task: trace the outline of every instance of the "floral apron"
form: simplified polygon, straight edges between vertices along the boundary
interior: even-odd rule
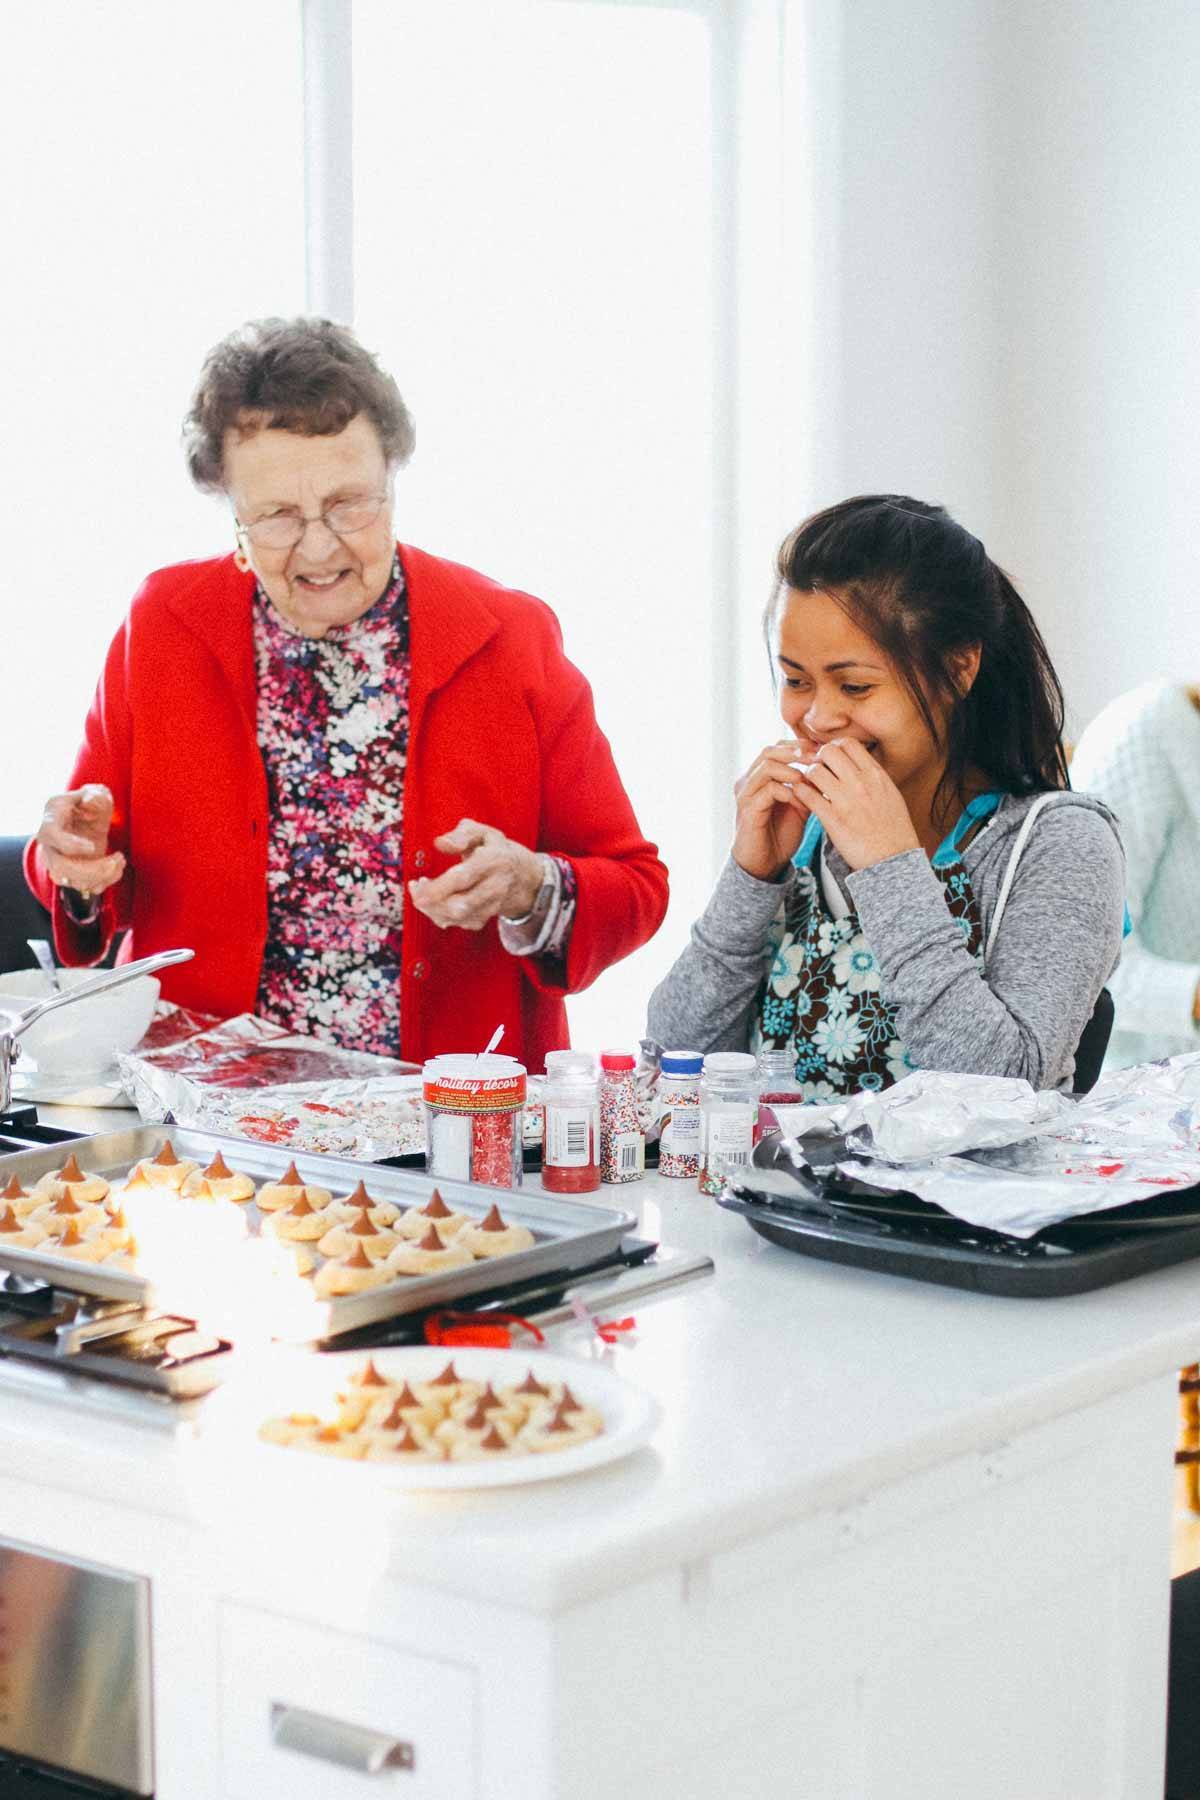
[[[797,870],[786,905],[771,932],[772,963],[758,996],[750,1049],[794,1048],[797,1074],[806,1100],[832,1100],[860,1090],[879,1090],[902,1078],[916,1067],[897,1033],[896,1010],[881,994],[879,965],[852,909],[836,917],[823,892],[820,863],[823,826],[812,816],[794,861]],[[943,887],[947,908],[960,927],[973,955],[982,967],[983,933],[980,912],[961,858],[962,840],[997,809],[1001,795],[987,792],[973,799],[930,861]]]

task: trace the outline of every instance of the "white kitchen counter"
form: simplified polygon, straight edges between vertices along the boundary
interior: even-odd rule
[[[1186,1266],[1071,1299],[1015,1302],[807,1261],[769,1245],[688,1185],[655,1178],[613,1192],[642,1208],[642,1231],[675,1247],[712,1253],[716,1276],[636,1304],[637,1339],[610,1352],[614,1368],[659,1397],[665,1420],[652,1446],[594,1475],[478,1494],[387,1496],[363,1520],[355,1470],[347,1470],[345,1519],[298,1484],[292,1519],[258,1515],[252,1494],[230,1491],[226,1516],[213,1522],[210,1483],[196,1484],[190,1460],[205,1448],[24,1395],[0,1397],[0,1536],[150,1573],[155,1589],[159,1796],[290,1794],[312,1763],[265,1740],[265,1689],[242,1718],[246,1681],[265,1667],[275,1683],[305,1671],[296,1703],[369,1724],[371,1708],[343,1672],[395,1654],[468,1672],[474,1751],[469,1774],[394,1777],[397,1794],[580,1800],[622,1786],[625,1795],[870,1796],[872,1800],[1044,1800],[1160,1794],[1176,1371],[1200,1347],[1200,1266]],[[182,1725],[184,1690],[212,1726],[208,1786],[196,1786],[199,1733]],[[375,1792],[371,1777],[322,1774],[321,1796]],[[330,1631],[346,1634],[321,1687],[308,1681]],[[591,1352],[580,1326],[552,1334],[552,1349]]]

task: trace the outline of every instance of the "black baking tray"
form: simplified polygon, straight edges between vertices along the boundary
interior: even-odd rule
[[[1169,1199],[1154,1198],[1048,1227],[1027,1240],[973,1226],[912,1195],[826,1181],[821,1195],[809,1201],[798,1190],[795,1200],[754,1194],[752,1172],[741,1188],[727,1188],[718,1198],[719,1205],[742,1216],[759,1235],[782,1248],[821,1260],[1004,1297],[1051,1298],[1087,1292],[1200,1256],[1200,1186],[1173,1192]]]

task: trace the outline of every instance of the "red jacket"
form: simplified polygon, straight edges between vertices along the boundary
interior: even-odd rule
[[[494,921],[481,932],[438,928],[404,897],[401,1005],[402,1055],[417,1061],[435,1053],[480,1049],[499,1022],[506,1026],[502,1049],[540,1070],[546,1051],[569,1042],[562,994],[579,990],[654,934],[667,908],[667,871],[640,832],[594,711],[589,683],[564,657],[557,619],[542,602],[415,548],[400,545],[411,619],[410,732],[404,795],[404,878],[438,874],[455,860],[434,850],[432,841],[466,816],[495,826],[516,841],[568,857],[577,871],[578,899],[564,987],[550,986],[539,958],[514,958],[500,946]],[[252,580],[228,556],[159,570],[144,582],[110,648],[69,785],[104,782],[116,800],[111,844],[128,858],[127,875],[103,897],[102,938],[129,924],[125,958],[181,945],[195,949],[195,960],[163,976],[164,997],[223,1016],[254,1011],[266,931],[267,783],[256,737],[256,684],[252,634]],[[25,856],[29,885],[53,911],[55,946],[67,964],[94,959],[96,939],[74,927],[31,844]]]

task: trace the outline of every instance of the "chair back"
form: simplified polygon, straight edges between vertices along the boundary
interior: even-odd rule
[[[50,934],[50,915],[27,887],[22,860],[26,842],[25,837],[0,837],[0,972],[38,967],[26,940],[31,937],[49,938]]]
[[[1076,1050],[1073,1089],[1077,1095],[1089,1092],[1099,1077],[1113,1027],[1114,1007],[1112,996],[1107,988],[1102,988],[1092,1014],[1083,1032]]]

